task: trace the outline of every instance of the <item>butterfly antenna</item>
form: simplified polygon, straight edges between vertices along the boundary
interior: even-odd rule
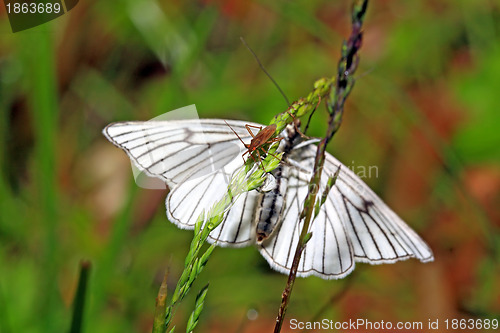
[[[247,147],[247,143],[246,145],[237,133],[236,133],[232,127],[228,124],[226,120],[223,121],[226,123],[226,124],[233,132],[243,144],[246,148]]]
[[[288,106],[289,107],[290,107],[290,103],[287,97],[281,88],[278,84],[268,72],[263,65],[255,53],[246,42],[243,37],[240,37],[240,38],[242,42],[245,46],[251,53],[254,57],[258,64],[262,70],[269,78],[277,88],[281,94],[284,98]]]

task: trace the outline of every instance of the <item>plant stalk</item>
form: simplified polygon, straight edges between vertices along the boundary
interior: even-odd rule
[[[327,132],[318,145],[315,161],[313,175],[309,184],[309,191],[304,204],[304,210],[301,215],[305,217],[304,221],[285,289],[282,294],[282,300],[276,321],[274,332],[279,333],[281,330],[295,281],[298,267],[301,257],[303,251],[309,238],[307,236],[316,201],[317,191],[312,190],[319,188],[325,157],[326,146],[338,130],[341,125],[345,101],[351,90],[354,84],[354,80],[352,76],[356,69],[359,60],[357,52],[361,46],[362,36],[361,28],[368,4],[368,0],[358,1],[353,7],[352,22],[352,31],[349,40],[343,44],[341,52],[341,57],[338,64],[338,71],[334,89],[330,93],[330,99],[327,104],[327,108],[330,115],[329,119]]]

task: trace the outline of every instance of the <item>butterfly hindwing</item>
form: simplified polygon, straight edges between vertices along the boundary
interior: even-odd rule
[[[166,199],[167,215],[170,221],[184,229],[193,229],[196,222],[202,211],[206,212],[216,203],[223,198],[227,191],[227,185],[232,173],[225,171],[235,169],[232,164],[241,165],[236,160],[217,172],[177,185],[171,190]],[[253,221],[252,221],[257,195],[256,191],[250,191],[242,194],[235,199],[233,204],[230,209],[226,212],[222,223],[215,228],[209,235],[209,241],[213,242],[217,241],[218,245],[225,246],[243,246],[248,245],[253,241],[254,237]]]
[[[298,269],[298,276],[316,275],[327,279],[343,277],[353,270],[355,261],[374,264],[395,262],[413,257],[425,262],[433,260],[432,252],[424,241],[405,223],[356,175],[327,152],[318,197],[325,191],[328,177],[334,174],[340,165],[340,171],[337,179],[318,215],[312,222],[309,229],[312,235],[304,250]],[[262,245],[260,251],[274,269],[286,273],[290,270],[301,227],[298,217],[301,211],[308,188],[306,179],[310,179],[317,146],[309,145],[291,154],[295,162],[299,164],[300,168],[292,167],[287,196],[285,214],[281,225],[272,238]]]
[[[370,189],[353,171],[342,165],[338,179],[333,190],[340,199],[340,205],[344,206],[345,214],[341,215],[341,220],[347,230],[353,246],[356,261],[374,263],[389,263],[414,257],[424,262],[431,261],[433,257],[432,252],[425,242]],[[325,163],[325,171],[331,175],[341,163],[328,153]]]
[[[312,235],[305,248],[298,266],[297,276],[304,276],[315,275],[327,279],[341,278],[348,274],[354,267],[354,259],[352,247],[345,227],[339,221],[339,216],[343,211],[336,211],[334,202],[337,199],[330,194],[317,216],[310,225],[309,231]],[[292,166],[286,198],[286,207],[282,223],[275,232],[273,236],[261,245],[260,252],[274,269],[287,274],[291,268],[302,226],[299,217],[308,189],[308,181],[303,180],[311,178],[311,174]],[[291,154],[305,170],[312,170],[314,159],[306,155],[306,159],[300,160],[301,154]],[[323,182],[322,190],[327,182]],[[324,180],[328,176],[323,176]]]

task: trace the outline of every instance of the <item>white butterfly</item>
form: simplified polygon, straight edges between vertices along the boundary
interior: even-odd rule
[[[168,219],[183,229],[192,229],[200,213],[209,208],[226,194],[228,182],[233,172],[243,166],[243,160],[239,155],[246,149],[224,121],[219,119],[203,119],[148,122],[122,122],[109,124],[102,132],[110,141],[125,151],[138,168],[150,176],[162,179],[170,188],[166,201]],[[356,262],[367,262],[372,264],[391,263],[413,257],[425,262],[433,261],[433,253],[426,243],[388,207],[382,201],[361,179],[332,156],[327,153],[320,186],[320,195],[324,190],[329,176],[334,174],[341,165],[340,172],[336,181],[319,213],[310,226],[311,237],[302,255],[297,276],[315,275],[325,279],[342,278],[352,271]],[[307,192],[317,147],[311,143],[296,144],[289,141],[284,130],[282,144],[287,146],[283,161],[273,173],[276,177],[277,185],[270,193],[246,192],[237,198],[220,225],[209,234],[209,241],[222,246],[240,247],[255,244],[273,269],[288,275],[301,229],[299,218]],[[242,121],[226,120],[243,141],[249,142],[251,137]],[[274,207],[265,211],[268,204],[261,202],[274,195],[276,200],[280,200],[279,193],[284,204],[282,212],[273,211]],[[279,220],[272,226],[263,226],[258,223],[266,214],[276,216]]]

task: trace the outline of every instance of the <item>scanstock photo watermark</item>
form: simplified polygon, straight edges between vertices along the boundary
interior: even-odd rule
[[[65,14],[75,7],[80,0],[3,0],[6,12],[8,16],[12,31],[13,33],[32,28],[45,23],[46,23]]]
[[[289,323],[290,330],[326,330],[331,331],[336,330],[340,330],[348,332],[354,332],[358,331],[363,332],[370,331],[385,332],[397,330],[404,331],[408,330],[415,331],[420,331],[424,330],[441,332],[446,331],[479,330],[489,330],[496,331],[499,327],[499,320],[485,318],[471,319],[429,319],[426,321],[400,321],[396,322],[380,320],[374,321],[360,318],[356,319],[350,319],[347,321],[336,321],[326,318],[319,321],[302,321],[292,318]]]

